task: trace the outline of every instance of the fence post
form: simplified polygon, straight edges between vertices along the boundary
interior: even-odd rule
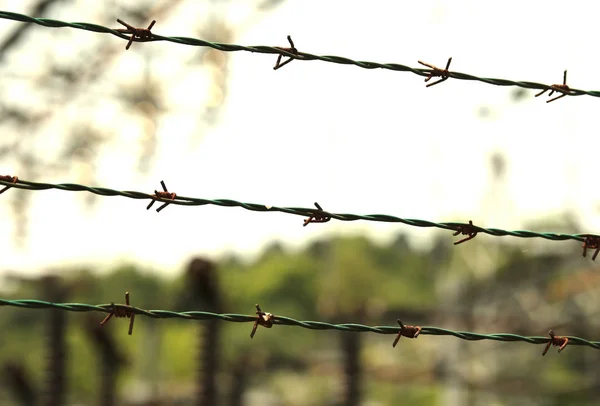
[[[46,373],[45,406],[64,406],[66,395],[66,350],[65,335],[67,324],[67,312],[57,309],[53,309],[48,311],[48,330],[47,339],[48,361]],[[61,280],[58,276],[51,275],[40,278],[41,285],[46,294],[48,300],[54,302],[64,302],[66,297],[67,291]]]
[[[198,379],[198,389],[197,406],[214,406],[217,402],[218,393],[217,382],[217,376],[219,372],[220,358],[220,339],[221,325],[218,320],[212,319],[199,325],[199,346]],[[215,264],[202,258],[194,258],[188,267],[186,276],[188,280],[188,293],[191,297],[190,304],[194,306],[198,306],[210,312],[221,313],[221,297]]]
[[[344,366],[345,388],[343,405],[348,406],[360,406],[363,393],[362,386],[362,376],[363,364],[361,361],[360,356],[362,345],[362,336],[360,333],[348,332],[341,332],[342,350],[344,354]],[[363,322],[365,317],[364,307],[359,308],[351,313],[358,322]]]
[[[117,404],[116,399],[116,383],[119,370],[122,365],[126,362],[123,356],[119,351],[111,335],[108,333],[107,326],[100,326],[96,317],[93,316],[87,319],[86,332],[96,348],[98,356],[97,357],[99,364],[100,387],[99,406],[113,406]]]
[[[15,362],[8,362],[4,364],[4,378],[21,405],[26,406],[33,406],[37,405],[37,395],[23,364]]]

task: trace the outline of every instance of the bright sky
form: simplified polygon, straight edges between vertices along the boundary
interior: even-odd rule
[[[99,151],[97,186],[153,192],[164,179],[170,190],[185,196],[232,199],[269,205],[311,207],[316,200],[328,211],[363,214],[380,213],[438,221],[469,221],[484,226],[518,230],[530,221],[571,209],[577,212],[590,233],[600,228],[597,206],[600,193],[594,185],[595,162],[600,140],[594,134],[600,100],[588,96],[565,98],[549,104],[530,91],[523,102],[511,103],[511,89],[454,80],[426,89],[422,78],[412,74],[296,60],[278,71],[272,71],[276,56],[234,52],[230,65],[229,94],[218,126],[205,130],[194,115],[193,105],[206,102],[210,82],[205,70],[182,65],[194,48],[167,43],[135,44],[125,53],[125,43],[111,36],[78,32],[69,37],[61,30],[38,28],[27,37],[46,51],[69,56],[92,41],[110,41],[124,50],[97,88],[111,92],[144,74],[144,55],[151,55],[153,79],[164,78],[170,114],[158,120],[158,153],[147,177],[137,173],[138,142],[145,124],[117,105],[89,106],[77,102],[49,124],[47,142],[39,149],[52,151],[65,121],[85,117],[96,123],[114,123],[115,141]],[[565,68],[570,86],[590,90],[600,89],[595,29],[596,2],[523,1],[485,2],[472,0],[414,2],[382,1],[288,2],[263,18],[252,17],[246,1],[230,8],[227,18],[238,30],[233,42],[248,45],[287,45],[286,35],[290,34],[299,50],[317,54],[339,55],[366,61],[395,62],[417,67],[417,59],[441,66],[452,56],[451,70],[482,76],[560,84]],[[254,213],[234,208],[170,206],[160,213],[144,210],[148,202],[117,198],[100,198],[92,210],[85,208],[83,194],[54,191],[33,192],[28,245],[21,249],[14,245],[8,192],[0,196],[0,236],[1,256],[0,271],[17,270],[27,273],[74,264],[111,264],[126,259],[173,275],[194,255],[253,254],[275,239],[296,247],[322,235],[360,232],[383,240],[403,229],[419,243],[430,241],[434,230],[363,222],[302,225],[302,217],[271,213]],[[191,25],[207,6],[204,2],[187,1],[180,11],[157,23],[152,31],[162,35],[197,36]],[[50,18],[117,25],[94,19],[101,1],[72,1]],[[506,184],[494,196],[490,180],[489,157],[496,151],[508,157]],[[30,54],[11,53],[10,64],[21,73],[35,73],[39,62]],[[17,80],[3,85],[9,94],[28,103],[25,83]],[[69,176],[40,178],[49,182],[81,182],[85,167],[73,167]],[[0,1],[2,10],[26,12],[26,2]],[[17,175],[12,162],[0,162],[0,173]],[[18,22],[0,21],[0,34],[10,32]],[[483,119],[477,115],[481,107],[490,108],[490,116]],[[200,142],[192,140],[198,132],[206,131]]]

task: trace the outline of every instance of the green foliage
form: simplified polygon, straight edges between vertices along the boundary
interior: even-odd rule
[[[461,249],[461,255],[455,255],[449,244],[436,244],[432,252],[413,251],[402,237],[385,246],[376,245],[364,237],[348,237],[315,242],[302,251],[286,251],[278,245],[273,246],[254,262],[249,264],[230,257],[215,266],[223,312],[253,314],[257,302],[265,311],[305,320],[323,320],[337,322],[363,322],[367,324],[391,324],[406,311],[416,314],[435,314],[440,305],[437,289],[441,275],[460,278],[465,281],[465,293],[472,296],[480,292],[480,301],[490,300],[490,293],[528,283],[543,270],[562,270],[560,255],[530,256],[518,249],[507,248],[497,255],[498,268],[494,272],[493,284],[469,274],[467,250],[478,250],[478,240]],[[254,370],[250,380],[259,385],[268,373],[271,392],[293,404],[324,404],[331,395],[328,378],[336,373],[327,369],[340,363],[340,332],[321,332],[276,325],[270,330],[260,326],[253,340],[249,338],[252,325],[248,323],[220,323],[221,333],[222,374],[226,378],[242,361]],[[136,318],[133,336],[127,336],[128,320],[114,318],[103,328],[119,343],[118,348],[127,360],[118,382],[121,389],[132,382],[145,383],[160,382],[166,391],[193,392],[201,338],[200,329],[203,323],[178,320],[156,320],[140,316]],[[96,304],[114,302],[123,303],[125,290],[131,293],[132,305],[152,309],[199,310],[183,293],[191,291],[185,273],[172,280],[163,279],[154,273],[127,263],[112,270],[97,272],[87,269],[61,270],[68,301]],[[394,380],[400,370],[431,376],[435,357],[424,357],[413,350],[434,341],[403,340],[390,358],[391,337],[369,336],[365,341],[361,356],[366,369],[389,371],[368,379],[364,389],[369,399],[383,404],[398,403],[432,405],[438,403],[439,389],[435,384],[416,386],[397,385]],[[23,364],[40,391],[46,378],[46,334],[49,312],[3,307],[0,313],[0,363],[11,361]],[[67,330],[69,391],[72,399],[88,404],[99,396],[98,386],[100,358],[87,330],[103,318],[102,314],[69,313]],[[555,365],[541,378],[541,385],[571,385],[579,379],[572,372],[580,363],[554,360]],[[43,282],[22,280],[17,285],[17,289],[3,297],[24,298],[41,298],[44,294]],[[291,381],[298,383],[298,391],[285,392]],[[412,324],[419,320],[405,320]]]

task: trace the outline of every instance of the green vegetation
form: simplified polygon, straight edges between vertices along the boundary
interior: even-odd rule
[[[289,252],[274,244],[252,264],[230,257],[215,265],[222,312],[253,314],[256,302],[266,311],[306,320],[393,325],[398,317],[408,324],[429,325],[482,332],[514,332],[533,335],[546,334],[537,325],[533,326],[528,314],[548,315],[544,297],[548,294],[567,305],[572,297],[557,298],[554,284],[575,259],[555,254],[528,255],[520,248],[499,245],[487,246],[479,239],[454,249],[446,237],[439,240],[429,252],[412,250],[402,236],[386,246],[379,246],[364,238],[350,237],[316,242],[300,252]],[[459,384],[472,400],[492,394],[497,404],[509,404],[516,399],[534,399],[545,391],[544,400],[563,399],[570,388],[586,388],[591,379],[579,371],[598,358],[595,350],[569,346],[559,357],[553,348],[544,359],[540,355],[542,348],[524,344],[498,343],[465,343],[450,337],[421,336],[417,340],[403,339],[394,350],[391,346],[394,337],[359,333],[357,364],[362,376],[361,396],[378,404],[398,403],[429,405],[440,404],[450,375],[460,375]],[[260,327],[253,341],[249,337],[252,324],[216,322],[220,330],[217,352],[221,357],[217,380],[220,398],[227,400],[236,385],[244,388],[246,398],[260,403],[273,396],[288,404],[317,405],[343,401],[348,352],[341,339],[345,333],[316,331],[276,325],[270,330]],[[118,404],[143,404],[142,399],[159,398],[166,404],[178,399],[189,403],[196,391],[199,356],[207,322],[150,319],[138,316],[132,337],[127,335],[128,320],[114,318],[102,328],[110,333],[124,362],[117,380]],[[126,265],[110,270],[73,269],[60,272],[65,301],[97,304],[123,301],[124,291],[130,291],[133,305],[147,309],[205,310],[191,294],[187,272],[172,280],[163,279],[154,272]],[[48,338],[50,311],[2,308],[0,312],[0,362],[22,365],[36,393],[41,393],[48,378]],[[69,400],[84,406],[99,403],[102,357],[89,332],[103,319],[100,313],[66,313],[67,376]],[[6,298],[50,298],[46,280],[20,280],[13,277],[2,296]],[[0,404],[17,405],[8,379],[2,380]],[[477,252],[496,259],[497,268],[482,274]],[[581,390],[570,398],[570,404],[587,405],[587,392]],[[580,335],[593,339],[594,328],[578,325]],[[454,365],[445,352],[459,352],[463,364]],[[510,389],[516,381],[527,382],[516,392]],[[539,304],[528,304],[527,297],[535,297]],[[571,334],[563,328],[559,334]]]

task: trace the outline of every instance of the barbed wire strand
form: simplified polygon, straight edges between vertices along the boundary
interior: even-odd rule
[[[99,187],[93,187],[71,183],[64,183],[58,184],[33,182],[19,179],[15,182],[0,179],[0,185],[34,191],[39,191],[53,189],[64,191],[83,191],[102,196],[120,196],[132,199],[148,199],[175,205],[194,206],[213,205],[223,207],[237,207],[256,212],[278,212],[307,217],[328,217],[342,221],[356,221],[360,220],[377,222],[400,223],[414,227],[433,228],[455,231],[459,231],[467,229],[497,237],[509,236],[523,238],[541,238],[554,241],[560,241],[573,240],[583,242],[587,240],[599,240],[600,236],[593,234],[570,234],[547,232],[536,232],[524,230],[511,231],[495,228],[483,228],[470,223],[450,222],[444,222],[438,223],[426,220],[402,218],[390,215],[380,214],[372,214],[362,215],[343,213],[332,213],[316,209],[293,207],[281,207],[252,203],[246,203],[228,199],[208,199],[188,197],[177,195],[171,200],[154,195],[135,191],[121,191]]]
[[[349,65],[353,65],[366,69],[383,69],[404,72],[408,72],[425,77],[430,76],[432,69],[414,68],[396,63],[383,63],[353,60],[342,56],[322,55],[315,55],[304,52],[294,52],[283,47],[269,46],[246,46],[206,41],[201,39],[177,36],[163,36],[152,33],[148,38],[133,38],[113,29],[100,25],[82,22],[67,22],[45,18],[36,18],[14,12],[0,11],[0,18],[27,23],[32,23],[53,28],[68,27],[92,32],[110,34],[131,42],[144,42],[165,41],[178,44],[203,47],[208,47],[225,52],[243,51],[264,54],[275,54],[289,57],[293,59],[306,61],[317,60],[330,63]],[[515,86],[527,89],[546,90],[556,90],[553,86],[529,81],[517,81],[505,79],[480,77],[464,73],[449,71],[446,76],[456,79],[471,81],[477,81],[496,86]],[[587,95],[600,98],[600,91],[588,91],[569,87],[568,95],[573,96]]]
[[[215,319],[227,322],[244,323],[253,323],[257,320],[257,316],[228,313],[223,314],[201,311],[190,311],[178,312],[166,310],[146,310],[131,306],[116,304],[106,304],[94,305],[79,303],[56,303],[40,300],[20,299],[16,300],[0,299],[0,306],[10,306],[25,309],[57,309],[73,312],[92,312],[113,313],[115,308],[156,319],[210,320]],[[302,321],[275,314],[273,324],[299,327],[314,330],[334,330],[350,332],[366,332],[390,335],[399,333],[399,326],[371,326],[354,323],[335,324],[318,321]],[[464,340],[473,341],[490,340],[508,342],[524,342],[532,344],[546,344],[550,341],[550,337],[536,336],[524,336],[509,333],[487,334],[451,330],[437,327],[425,326],[421,328],[420,335],[451,336]],[[564,336],[561,338],[568,338],[569,345],[588,346],[595,349],[600,349],[600,341],[591,341],[578,337]]]

